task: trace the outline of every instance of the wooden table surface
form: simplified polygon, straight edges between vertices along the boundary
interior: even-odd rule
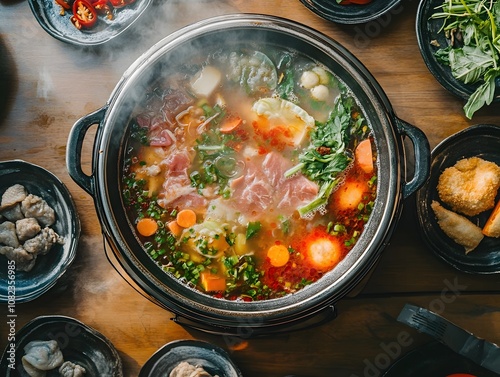
[[[217,15],[242,12],[261,13],[285,17],[311,26],[339,42],[360,59],[382,86],[399,117],[423,130],[432,147],[448,136],[473,124],[484,123],[500,124],[500,111],[497,105],[479,111],[471,122],[462,113],[463,102],[444,90],[427,70],[418,49],[415,33],[415,18],[418,1],[406,1],[382,19],[358,26],[337,25],[322,19],[307,9],[297,0],[167,0],[154,6],[134,29],[134,38],[119,38],[103,48],[81,49],[56,40],[44,31],[33,16],[27,1],[0,0],[0,160],[21,159],[43,166],[59,177],[67,186],[74,198],[82,223],[82,233],[76,258],[65,277],[51,291],[34,301],[17,306],[17,329],[39,315],[67,315],[80,320],[107,336],[117,349],[123,361],[125,376],[136,376],[148,358],[161,346],[176,339],[199,339],[209,341],[226,349],[246,377],[323,376],[376,376],[387,363],[432,339],[397,322],[396,318],[405,303],[439,310],[442,315],[481,337],[500,344],[500,275],[474,276],[459,272],[440,261],[423,244],[419,237],[412,200],[406,200],[402,218],[380,260],[370,277],[355,293],[337,302],[338,318],[320,327],[267,338],[249,339],[245,350],[232,350],[228,339],[187,329],[171,321],[172,314],[142,297],[119,276],[105,257],[101,230],[92,199],[68,175],[65,162],[66,144],[69,131],[76,120],[103,106],[126,68],[153,44],[181,27],[198,20]],[[83,150],[83,167],[89,174],[93,137],[91,131],[86,138]],[[0,348],[7,344],[6,306],[0,312]],[[409,340],[387,352],[387,345],[396,345],[400,336],[407,333]],[[377,365],[374,372],[366,368],[370,364]]]

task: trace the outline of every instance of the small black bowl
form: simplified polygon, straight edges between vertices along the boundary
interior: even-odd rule
[[[192,365],[203,367],[208,373],[222,377],[243,377],[238,368],[231,360],[226,352],[219,347],[203,341],[193,340],[178,340],[166,344],[155,353],[150,358],[141,369],[138,377],[147,377],[168,376],[173,369],[181,362],[185,361]]]
[[[500,239],[496,238],[484,237],[478,247],[466,255],[463,247],[454,242],[442,231],[437,222],[430,203],[434,200],[440,201],[437,190],[438,179],[443,170],[454,165],[460,159],[474,157],[479,157],[500,165],[500,126],[481,124],[469,127],[447,138],[434,148],[431,154],[432,159],[430,176],[427,182],[416,194],[416,210],[422,238],[425,244],[441,259],[460,271],[475,274],[489,274],[500,273]],[[488,219],[491,209],[469,219],[482,227]],[[500,195],[497,195],[497,201],[500,200]]]
[[[428,68],[431,73],[441,85],[444,88],[456,96],[465,100],[468,100],[470,96],[477,88],[481,84],[465,84],[453,77],[450,67],[443,65],[437,61],[435,54],[440,48],[444,48],[448,46],[449,42],[443,32],[439,32],[445,19],[431,19],[432,14],[435,13],[435,8],[443,4],[443,0],[422,0],[419,4],[416,17],[416,33],[418,45],[423,59]],[[494,102],[500,101],[500,80],[496,79],[496,89]],[[439,46],[432,45],[431,41],[436,41]]]
[[[305,6],[316,14],[325,19],[336,23],[345,24],[362,24],[376,19],[382,15],[390,11],[400,4],[401,0],[374,0],[370,3],[362,5],[355,4],[343,5],[337,4],[336,0],[300,0]]]
[[[440,376],[444,377],[453,374],[471,374],[483,377],[493,377],[498,376],[494,373],[489,371],[454,352],[446,346],[436,341],[432,341],[417,348],[411,351],[397,360],[394,364],[389,367],[382,376],[385,377],[410,377],[433,376]]]
[[[9,187],[17,183],[23,185],[29,193],[41,197],[54,209],[56,216],[56,222],[50,227],[65,240],[63,245],[57,244],[46,254],[38,257],[32,270],[27,272],[21,271],[15,271],[15,276],[9,275],[7,266],[8,260],[0,254],[0,303],[9,303],[14,300],[18,303],[28,302],[37,298],[54,286],[59,279],[66,271],[72,263],[75,257],[81,230],[80,220],[73,200],[70,193],[66,187],[54,174],[39,166],[20,160],[0,161],[0,195]],[[13,293],[9,284],[11,280],[15,282],[15,294]]]
[[[46,341],[53,340],[57,341],[65,362],[69,361],[84,367],[86,371],[85,377],[123,377],[122,364],[121,358],[111,342],[100,333],[76,319],[65,316],[41,316],[34,319],[21,328],[15,335],[15,340],[7,345],[0,361],[0,370],[7,371],[5,377],[29,377],[22,365],[22,358],[25,354],[24,348],[29,342],[37,340]],[[47,377],[59,376],[57,368],[47,373]],[[15,349],[15,363],[12,359],[11,344]]]
[[[93,28],[86,30],[79,30],[71,23],[70,18],[72,14],[71,10],[66,11],[64,15],[60,15],[60,6],[53,0],[29,0],[29,4],[32,12],[42,28],[49,34],[60,41],[79,46],[94,46],[101,45],[113,39],[124,32],[132,26],[146,10],[152,2],[152,0],[137,0],[133,3],[125,7],[118,9],[114,12],[114,17],[111,21],[100,15],[96,24]]]

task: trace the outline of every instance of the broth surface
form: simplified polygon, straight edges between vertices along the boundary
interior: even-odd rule
[[[370,215],[376,195],[376,152],[369,127],[356,101],[342,82],[327,68],[295,51],[274,47],[249,47],[212,51],[203,57],[176,68],[176,73],[162,74],[144,95],[145,100],[135,111],[129,126],[129,135],[122,182],[123,200],[131,223],[146,252],[164,271],[207,294],[220,298],[250,301],[282,297],[315,282],[335,267],[356,244]]]

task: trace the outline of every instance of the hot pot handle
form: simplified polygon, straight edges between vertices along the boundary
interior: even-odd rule
[[[425,133],[418,128],[396,117],[396,121],[399,132],[404,136],[408,136],[413,145],[415,162],[413,178],[403,186],[403,199],[405,199],[418,190],[427,180],[430,174],[431,158],[431,153],[429,143]]]
[[[96,124],[102,124],[107,107],[104,107],[96,111],[83,117],[76,121],[71,130],[68,138],[66,154],[66,163],[69,175],[76,183],[88,193],[93,196],[94,192],[94,177],[86,175],[81,168],[81,153],[84,139],[87,132],[90,127]]]

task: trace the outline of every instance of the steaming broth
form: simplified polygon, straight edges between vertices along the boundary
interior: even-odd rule
[[[210,295],[228,299],[260,300],[280,297],[294,292],[316,281],[335,267],[355,245],[368,221],[376,194],[376,152],[370,139],[371,131],[357,103],[343,83],[328,69],[295,51],[280,48],[260,49],[247,48],[214,51],[198,61],[179,67],[178,72],[161,77],[144,95],[145,99],[131,121],[122,185],[124,202],[132,225],[145,250],[165,272]]]

